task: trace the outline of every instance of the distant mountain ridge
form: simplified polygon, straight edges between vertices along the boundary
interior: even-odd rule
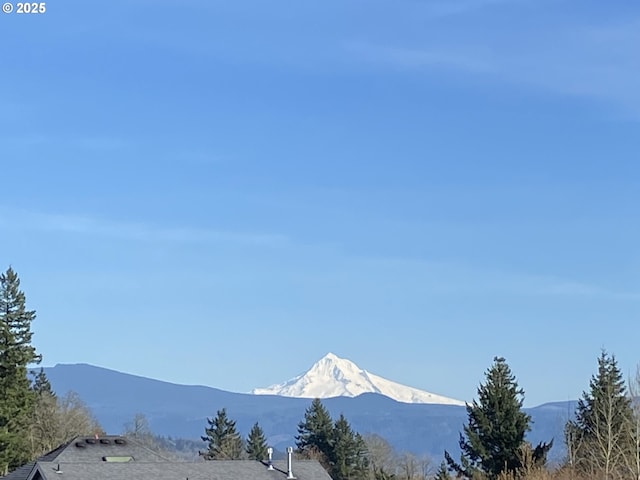
[[[319,398],[323,399],[337,397],[355,397],[364,393],[377,393],[404,403],[456,405],[463,406],[465,402],[410,387],[394,382],[373,374],[359,367],[348,359],[341,358],[330,352],[318,361],[306,372],[283,383],[264,388],[253,389],[251,393],[257,395],[274,395],[299,398]]]
[[[214,417],[219,409],[226,408],[229,418],[235,420],[239,432],[245,437],[254,423],[259,422],[270,445],[282,451],[287,447],[295,445],[297,427],[310,403],[311,399],[234,393],[210,387],[174,384],[85,364],[61,364],[44,369],[55,392],[61,396],[70,391],[75,391],[91,410],[107,433],[121,433],[136,413],[144,413],[154,434],[173,438],[198,439],[203,435],[208,418]],[[398,451],[429,455],[439,463],[445,449],[455,456],[459,450],[459,435],[467,419],[466,408],[455,405],[401,403],[376,393],[365,393],[355,397],[333,397],[322,401],[334,419],[343,413],[355,430],[364,435],[376,434],[384,438]],[[567,417],[575,407],[575,402],[558,402],[527,409],[533,420],[532,429],[526,438],[534,444],[552,438],[556,440],[551,453],[552,458],[560,458],[563,454],[563,430]]]

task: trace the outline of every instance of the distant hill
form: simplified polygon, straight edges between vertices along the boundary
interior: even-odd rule
[[[44,368],[54,389],[60,395],[73,390],[85,401],[107,432],[121,433],[125,424],[137,413],[145,414],[154,433],[175,438],[198,439],[204,432],[207,417],[215,416],[217,409],[226,408],[230,418],[236,420],[239,431],[245,436],[256,421],[260,423],[272,446],[281,450],[293,444],[296,429],[310,403],[311,399],[233,393],[210,387],[179,385],[128,374],[85,364],[73,364]],[[459,434],[467,419],[465,407],[450,405],[401,403],[379,394],[367,393],[354,397],[326,398],[323,402],[335,419],[342,412],[357,431],[363,434],[374,433],[380,435],[399,451],[407,451],[418,454],[426,453],[439,461],[445,449],[457,453]],[[552,454],[556,458],[562,455],[562,432],[567,416],[576,407],[573,401],[546,404],[527,410],[535,422],[528,438],[533,442],[555,438],[555,444]]]

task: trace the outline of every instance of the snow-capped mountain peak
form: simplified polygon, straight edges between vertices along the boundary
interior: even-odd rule
[[[365,393],[378,393],[404,403],[428,403],[458,405],[464,405],[464,402],[399,384],[375,375],[366,371],[347,359],[341,358],[331,352],[318,361],[305,373],[283,383],[264,388],[255,388],[251,393],[261,395],[274,395],[305,398],[327,398],[341,396],[353,397]]]

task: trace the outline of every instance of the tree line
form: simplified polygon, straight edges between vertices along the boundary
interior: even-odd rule
[[[304,418],[298,425],[296,440],[296,453],[299,458],[318,460],[331,475],[334,480],[342,480],[366,478],[368,463],[367,448],[364,438],[352,429],[346,418],[342,414],[335,422],[319,399],[314,399],[305,412]],[[207,450],[200,454],[206,460],[228,460],[249,459],[266,461],[268,445],[263,431],[258,422],[254,424],[245,442],[236,429],[236,422],[227,417],[226,408],[221,408],[214,418],[208,418],[205,433],[201,438],[206,442]]]
[[[236,460],[241,459],[264,460],[267,458],[267,451],[268,447],[265,435],[258,423],[254,424],[245,442],[241,437],[236,428],[236,422],[227,417],[226,408],[221,408],[215,417],[207,419],[208,425],[205,429],[205,435],[200,438],[207,443],[207,450],[199,453],[205,460]]]
[[[438,469],[434,471],[429,458],[419,458],[407,453],[397,455],[383,438],[373,435],[365,437],[354,431],[343,414],[335,422],[319,399],[313,399],[298,427],[296,441],[298,457],[318,460],[335,480],[447,480],[455,477],[473,480],[558,479],[640,480],[640,368],[628,390],[615,357],[604,350],[598,358],[598,368],[578,403],[574,416],[566,423],[563,439],[567,454],[560,466],[552,469],[547,465],[547,457],[555,439],[533,445],[525,439],[531,429],[532,419],[523,409],[524,393],[504,358],[496,357],[477,390],[477,399],[466,405],[467,423],[460,434],[458,460],[446,451]],[[250,458],[264,461],[267,447],[263,431],[256,422],[245,444],[223,408],[208,423],[203,439],[210,447],[202,455],[209,460]]]
[[[532,478],[565,480],[640,480],[640,367],[627,386],[614,355],[602,351],[597,361],[597,370],[578,402],[574,416],[566,423],[563,439],[567,456],[559,467],[551,469],[547,466],[547,456],[556,438],[532,446],[525,438],[531,427],[531,417],[523,411],[524,393],[504,358],[496,356],[477,392],[477,399],[466,405],[467,423],[460,434],[460,454],[458,459],[446,451],[438,469],[434,471],[430,459],[406,453],[397,454],[382,437],[374,435],[363,436],[354,430],[342,414],[335,421],[319,399],[313,399],[297,429],[296,452],[297,457],[318,460],[335,480],[414,480],[462,478],[477,480],[503,480]],[[26,299],[15,271],[10,266],[0,277],[0,476],[59,446],[77,435],[105,433],[84,403],[72,392],[61,398],[56,395],[42,369],[33,370],[43,359],[33,346],[31,325],[37,314],[26,307]],[[266,437],[259,424],[254,424],[247,438],[243,440],[223,407],[214,418],[208,418],[204,437],[207,448],[201,455],[205,460],[241,459],[265,460],[267,453]],[[145,418],[137,417],[125,433],[150,441],[151,435]]]
[[[590,380],[589,387],[580,398],[573,418],[567,421],[564,431],[564,442],[567,454],[560,467],[550,471],[546,465],[546,458],[554,440],[533,446],[524,439],[530,429],[531,417],[522,411],[524,392],[519,386],[504,358],[495,358],[493,364],[486,372],[486,382],[477,389],[478,399],[467,405],[468,421],[460,435],[460,459],[456,460],[447,452],[436,474],[436,480],[445,480],[454,476],[461,478],[494,480],[499,479],[536,478],[620,480],[640,480],[640,367],[628,389],[614,355],[603,350],[597,361],[597,371]]]

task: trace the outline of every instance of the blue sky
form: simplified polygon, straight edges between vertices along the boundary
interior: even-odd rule
[[[0,259],[19,273],[30,307],[38,311],[35,341],[47,365],[84,362],[179,383],[197,383],[240,392],[286,380],[331,351],[391,380],[469,401],[495,355],[505,356],[526,392],[526,405],[578,397],[587,386],[602,347],[616,355],[625,374],[639,364],[640,262],[640,88],[640,7],[637,2],[538,0],[265,1],[128,0],[90,2],[48,2],[45,15],[1,15],[0,106]]]

